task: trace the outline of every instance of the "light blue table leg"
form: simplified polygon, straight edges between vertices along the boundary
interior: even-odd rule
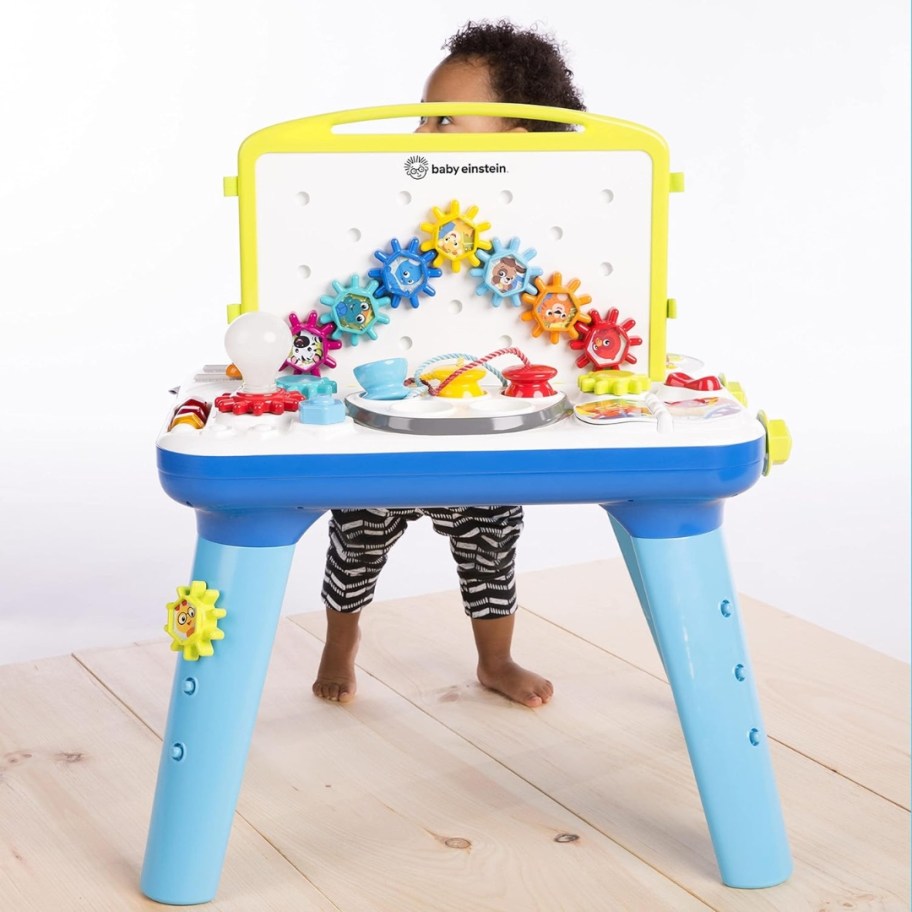
[[[647,600],[642,578],[637,561],[630,535],[616,519],[609,514],[610,521],[644,615],[661,659],[664,663],[652,616],[651,609]]]
[[[670,681],[723,882],[731,887],[756,888],[779,884],[790,876],[792,864],[766,737],[720,530],[679,538],[640,538],[624,533],[621,546],[645,610]]]
[[[256,548],[216,544],[200,537],[191,578],[221,592],[216,606],[228,612],[219,622],[225,639],[213,641],[214,655],[190,662],[178,656],[141,881],[142,893],[159,902],[180,905],[208,902],[216,893],[294,549],[294,545]]]

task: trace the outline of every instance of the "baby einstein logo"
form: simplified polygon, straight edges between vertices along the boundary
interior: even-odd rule
[[[429,163],[423,156],[413,155],[407,159],[404,165],[405,170],[408,176],[416,180],[421,180],[427,176],[429,169]]]

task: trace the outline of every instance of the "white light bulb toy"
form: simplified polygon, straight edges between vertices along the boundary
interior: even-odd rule
[[[218,412],[240,415],[282,414],[296,410],[304,397],[299,391],[281,389],[276,384],[276,377],[289,354],[292,344],[292,334],[285,322],[277,315],[257,311],[243,314],[233,321],[226,332],[225,345],[228,355],[240,371],[243,381],[239,391],[217,397],[214,404]]]

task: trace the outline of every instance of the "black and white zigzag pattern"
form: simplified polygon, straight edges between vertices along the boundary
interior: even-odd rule
[[[517,608],[514,567],[515,547],[523,525],[523,512],[520,506],[484,506],[457,508],[416,508],[333,510],[329,527],[330,545],[328,552],[322,594],[327,607],[340,612],[357,612],[372,601],[377,580],[392,547],[404,533],[408,523],[423,516],[429,516],[436,532],[447,537],[456,563],[465,612],[473,619],[511,615]]]

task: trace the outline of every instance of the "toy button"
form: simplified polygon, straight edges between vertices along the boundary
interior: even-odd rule
[[[465,371],[445,386],[442,391],[437,394],[442,398],[482,397],[484,393],[478,382],[487,374],[485,368],[472,368]],[[430,380],[435,380],[441,383],[454,373],[457,368],[451,365],[439,368],[422,375],[421,380],[426,383]]]
[[[298,407],[299,419],[302,424],[325,425],[345,422],[346,411],[342,402],[328,393],[317,393],[306,400],[301,402]]]
[[[186,424],[195,429],[200,429],[205,425],[211,410],[211,404],[202,400],[191,398],[181,403],[174,411],[168,429],[169,431],[182,424]]]
[[[502,395],[509,397],[524,398],[538,398],[554,396],[556,392],[551,386],[549,382],[557,373],[556,369],[547,365],[536,365],[532,364],[508,368],[503,371],[504,377],[511,383]]]

